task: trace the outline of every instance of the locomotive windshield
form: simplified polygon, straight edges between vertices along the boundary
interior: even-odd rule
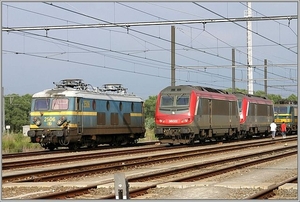
[[[277,114],[285,114],[289,113],[287,107],[282,107],[284,106],[278,107],[280,106],[274,106],[274,113]]]
[[[50,101],[49,99],[36,99],[34,105],[34,110],[47,110],[49,109],[49,105]]]
[[[54,110],[68,110],[69,100],[65,98],[60,98],[58,99],[54,99],[52,100],[51,109]],[[49,110],[50,106],[50,99],[36,99],[34,103],[34,110],[38,111],[45,110]]]
[[[52,109],[55,110],[64,110],[68,109],[68,99],[64,98],[56,98],[58,99],[53,99],[52,104]]]
[[[176,105],[188,105],[189,103],[189,96],[187,95],[181,94],[180,96],[176,96]]]
[[[184,106],[189,105],[189,95],[184,94],[176,95],[172,95],[166,94],[168,95],[162,95],[161,98],[161,107],[179,106]]]
[[[174,101],[174,96],[166,95],[162,95],[161,98],[161,106],[172,106]]]

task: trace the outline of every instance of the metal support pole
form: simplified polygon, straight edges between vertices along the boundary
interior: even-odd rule
[[[0,100],[1,106],[1,119],[2,117],[1,125],[1,130],[3,135],[5,132],[6,127],[5,126],[5,102],[4,91],[4,87],[0,88],[2,89],[1,94],[1,102]]]
[[[128,181],[125,177],[125,174],[123,173],[115,173],[114,176],[115,195],[115,199],[129,199],[129,186]]]
[[[171,86],[175,86],[175,27],[173,26],[171,26]]]
[[[267,94],[267,59],[265,59],[264,62],[264,89],[266,96]]]
[[[232,49],[232,92],[235,92],[235,49]]]
[[[253,96],[253,75],[252,58],[252,23],[251,21],[247,21],[247,66],[248,64],[247,70],[248,88],[248,94],[252,94]],[[247,17],[252,17],[251,2],[248,2],[247,5],[248,8],[247,13]]]

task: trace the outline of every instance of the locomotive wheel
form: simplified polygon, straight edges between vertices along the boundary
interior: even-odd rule
[[[129,145],[133,145],[137,144],[138,141],[139,140],[135,139],[130,141],[126,144]]]
[[[50,151],[53,151],[55,148],[55,146],[53,145],[49,145],[47,146]]]
[[[90,148],[96,148],[98,146],[96,142],[97,141],[92,141],[92,143],[87,147]]]
[[[245,139],[245,133],[243,132],[239,133],[238,132],[237,139],[240,140]]]
[[[70,144],[69,146],[69,150],[73,150],[76,151],[80,148],[79,144],[73,143],[75,144]]]

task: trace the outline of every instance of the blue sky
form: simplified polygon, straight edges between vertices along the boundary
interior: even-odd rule
[[[87,83],[99,87],[107,83],[121,83],[131,92],[145,99],[149,96],[156,95],[162,89],[171,84],[170,76],[171,56],[170,46],[171,32],[171,25],[152,25],[150,26],[134,26],[127,28],[119,27],[29,31],[15,32],[2,32],[2,83],[5,95],[14,93],[22,95],[27,93],[32,94],[47,88],[52,88],[54,82],[67,78],[81,78]],[[247,7],[246,2],[177,2],[78,2],[52,2],[52,5],[40,2],[2,2],[2,28],[78,25],[164,21],[197,20],[231,18],[242,18]],[[176,85],[192,85],[207,86],[224,89],[232,87],[231,78],[231,69],[232,47],[236,49],[236,88],[247,89],[247,44],[246,21],[234,23],[215,23],[175,25],[176,55]],[[264,90],[264,72],[263,65],[266,58],[268,62],[268,93],[287,97],[292,94],[297,94],[297,19],[291,20],[280,20],[256,21],[252,22],[252,28],[254,32],[252,36],[254,74],[254,91]],[[252,15],[256,17],[297,15],[297,2],[252,2]]]

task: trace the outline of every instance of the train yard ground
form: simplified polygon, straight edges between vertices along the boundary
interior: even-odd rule
[[[112,152],[110,156],[91,158],[87,160],[65,160],[65,162],[53,162],[48,164],[27,166],[20,168],[2,170],[2,199],[97,199],[114,198],[114,188],[113,177],[116,172],[123,172],[129,181],[130,198],[135,199],[245,199],[253,197],[259,193],[270,188],[278,186],[272,190],[272,194],[266,197],[270,199],[298,199],[297,180],[297,136],[291,136],[285,139],[278,137],[273,141],[269,139],[260,139],[247,141],[190,147],[166,147],[162,145],[139,147],[138,149],[122,148],[88,152],[77,152],[65,154],[45,155],[31,158],[45,160],[60,156],[75,156],[84,153],[94,154],[98,152],[102,154]],[[20,177],[10,181],[5,177],[24,173],[31,173],[31,177],[24,179]],[[3,159],[3,167],[6,162],[20,161],[24,158],[30,160],[29,156],[7,160]],[[62,173],[63,167],[71,171],[68,175],[60,176],[57,173]],[[136,194],[134,190],[146,187],[143,194]],[[45,174],[41,177],[38,172],[53,170],[52,174]],[[56,179],[42,178],[46,175],[57,175]],[[93,169],[102,169],[97,171],[88,170],[91,165],[95,165]],[[129,154],[129,150],[138,152]],[[144,148],[144,152],[141,152],[140,148]],[[72,192],[77,189],[77,194]]]

